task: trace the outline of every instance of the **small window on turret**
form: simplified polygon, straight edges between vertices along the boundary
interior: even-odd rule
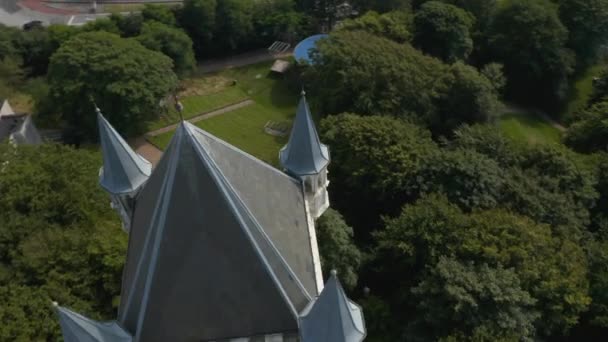
[[[305,192],[312,192],[312,182],[310,178],[305,178],[304,184],[305,190]]]

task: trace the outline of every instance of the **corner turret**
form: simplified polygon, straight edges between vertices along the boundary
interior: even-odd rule
[[[305,95],[303,90],[297,110],[296,115],[290,137],[287,145],[282,148],[279,154],[279,158],[282,166],[287,173],[301,180],[307,200],[310,213],[315,219],[321,216],[329,206],[329,199],[327,191],[327,187],[329,183],[327,179],[327,168],[330,162],[330,155],[328,147],[320,142],[310,111]]]
[[[100,185],[111,195],[112,201],[112,207],[118,211],[123,221],[123,228],[126,232],[130,230],[130,220],[134,205],[136,195],[149,177],[152,169],[151,163],[146,160],[135,152],[117,132],[103,116],[100,110],[96,108],[103,159],[103,166],[100,170]]]

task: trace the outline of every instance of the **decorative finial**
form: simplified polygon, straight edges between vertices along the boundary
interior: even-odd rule
[[[97,114],[101,115],[101,111],[99,107],[98,107],[96,103],[93,99],[91,95],[91,98],[90,98],[94,106],[96,114]]]
[[[330,272],[330,273],[332,277],[336,277],[337,275],[337,271],[334,269],[333,268]]]
[[[54,301],[52,301],[52,305],[55,307],[59,306],[58,305],[58,302]]]

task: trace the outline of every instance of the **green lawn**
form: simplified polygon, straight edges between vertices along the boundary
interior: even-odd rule
[[[278,150],[286,143],[287,138],[280,138],[269,135],[264,132],[264,126],[269,120],[273,120],[277,121],[289,119],[291,115],[289,113],[269,110],[265,107],[259,104],[255,104],[225,114],[197,122],[197,126],[239,148],[273,165],[278,166]],[[163,150],[169,143],[174,132],[170,132],[149,138],[150,141]]]
[[[561,136],[561,132],[550,124],[545,121],[541,118],[536,117],[532,114],[526,113],[511,112],[503,115],[500,120],[500,126],[505,135],[517,141],[529,143],[560,143]]]
[[[246,93],[239,87],[229,87],[218,92],[211,94],[196,96],[188,96],[180,99],[184,107],[183,116],[186,119],[224,107],[247,99],[248,97]],[[150,131],[168,126],[176,123],[180,120],[177,112],[171,107],[168,114],[153,122],[152,122],[147,126]]]
[[[560,119],[564,120],[568,118],[579,110],[583,109],[592,93],[593,89],[593,78],[598,76],[602,70],[606,67],[606,63],[601,63],[601,64],[590,67],[583,73],[579,75],[571,86],[571,89],[568,98],[567,104],[560,115]]]
[[[196,125],[243,150],[273,165],[278,166],[278,151],[286,143],[287,138],[280,138],[269,135],[264,132],[264,126],[268,121],[281,122],[291,121],[294,117],[298,99],[297,93],[289,90],[282,78],[270,74],[269,69],[273,62],[262,63],[236,69],[226,70],[214,75],[205,75],[201,77],[219,77],[237,80],[236,88],[255,101],[255,104],[243,108],[201,121],[197,122]],[[174,132],[170,132],[148,139],[163,150],[167,146]]]

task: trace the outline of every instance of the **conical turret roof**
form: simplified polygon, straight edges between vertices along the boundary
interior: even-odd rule
[[[360,307],[348,299],[336,276],[336,272],[332,270],[332,273],[320,296],[302,312],[300,322],[300,331],[303,342],[360,342],[365,338],[366,333],[362,311]]]
[[[323,170],[328,164],[330,160],[328,147],[320,142],[310,111],[304,92],[302,92],[288,144],[281,150],[279,155],[282,166],[290,173],[298,176],[316,174]]]
[[[128,342],[132,341],[132,337],[115,322],[98,322],[87,318],[66,308],[54,305],[58,314],[63,336],[65,342]]]
[[[4,100],[0,108],[0,117],[7,115],[7,116],[14,115],[15,115],[15,113],[8,101],[9,100]]]
[[[121,194],[133,192],[139,188],[149,178],[152,168],[151,163],[146,160],[135,152],[102,115],[98,108],[97,110],[98,124],[103,157],[103,171],[100,180],[101,186],[109,192],[113,194]]]

